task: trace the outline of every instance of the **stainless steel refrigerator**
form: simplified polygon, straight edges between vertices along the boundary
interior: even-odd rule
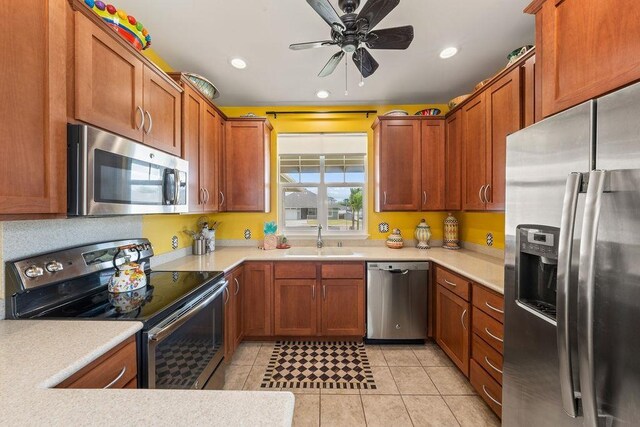
[[[638,84],[563,112],[508,137],[506,183],[505,332],[503,398],[503,424],[509,426],[640,425],[640,88]]]

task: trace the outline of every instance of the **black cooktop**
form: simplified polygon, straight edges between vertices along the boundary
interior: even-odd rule
[[[162,313],[175,310],[196,296],[215,287],[223,276],[223,272],[176,272],[152,271],[147,273],[147,286],[135,291],[116,294],[110,293],[105,289],[112,272],[105,271],[58,284],[53,301],[50,287],[40,300],[38,305],[33,307],[29,313],[24,313],[23,318],[115,320],[141,320],[147,325],[162,317]]]

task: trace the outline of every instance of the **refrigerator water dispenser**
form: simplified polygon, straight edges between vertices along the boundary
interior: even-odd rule
[[[544,316],[555,320],[556,316],[557,263],[558,259],[558,248],[559,228],[539,225],[522,225],[517,227],[517,245],[518,251],[516,256],[517,280],[517,299],[520,304],[531,310]]]

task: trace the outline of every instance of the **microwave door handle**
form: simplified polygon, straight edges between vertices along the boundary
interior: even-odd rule
[[[174,182],[175,180],[174,169],[165,169],[163,176],[163,196],[165,204],[174,204],[175,198],[175,189],[170,187],[171,179],[170,177],[173,176]]]
[[[179,205],[180,203],[180,187],[181,181],[180,176],[180,172],[178,169],[173,169],[175,187],[174,196],[174,205]]]
[[[582,173],[573,173],[569,174],[566,183],[560,227],[558,248],[557,283],[556,303],[557,307],[557,340],[559,363],[559,375],[563,409],[570,416],[575,418],[579,415],[572,371],[571,348],[571,337],[569,329],[569,314],[571,267],[576,213],[578,200],[582,179]]]
[[[595,383],[594,336],[595,286],[595,253],[599,221],[606,176],[606,172],[601,170],[590,171],[581,239],[580,258],[580,266],[578,284],[578,351],[581,394],[584,421],[584,425],[589,427],[598,425],[598,410]]]
[[[151,341],[160,342],[182,325],[195,316],[226,290],[228,285],[228,281],[225,281],[223,285],[212,294],[196,305],[183,312],[177,314],[169,320],[165,326],[159,328],[155,328],[150,331],[147,338]]]

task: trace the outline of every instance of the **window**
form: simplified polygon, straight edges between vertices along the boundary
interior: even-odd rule
[[[279,228],[289,234],[315,234],[318,226],[322,224],[325,235],[365,235],[366,231],[366,134],[312,134],[294,135],[288,134],[278,136],[279,165]]]

